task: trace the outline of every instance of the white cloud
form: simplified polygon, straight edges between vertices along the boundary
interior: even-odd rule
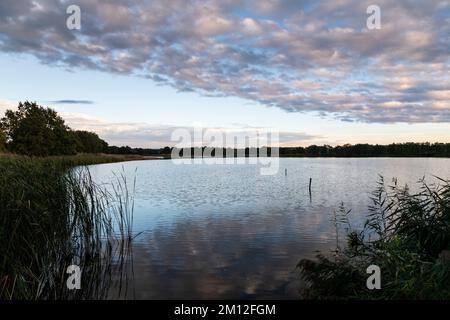
[[[3,116],[7,109],[8,110],[13,110],[17,108],[17,103],[13,101],[10,100],[0,99],[0,117]]]

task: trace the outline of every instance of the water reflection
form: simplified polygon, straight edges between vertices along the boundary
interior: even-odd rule
[[[136,174],[134,233],[140,235],[135,239],[133,247],[134,267],[134,283],[129,283],[128,298],[149,299],[278,298],[298,298],[298,277],[294,267],[300,259],[314,256],[317,250],[328,251],[335,247],[335,232],[332,221],[334,211],[343,201],[347,209],[352,209],[351,222],[356,228],[364,221],[370,193],[376,186],[378,174],[383,174],[388,182],[393,177],[399,177],[399,183],[411,185],[424,176],[430,178],[432,174],[444,177],[450,177],[450,159],[397,159],[280,159],[280,173],[274,176],[261,176],[256,165],[175,165],[170,161],[140,161],[117,164],[96,165],[90,168],[95,181],[107,183],[123,170],[131,182]],[[312,177],[311,198],[309,192],[309,181]],[[284,168],[288,169],[287,177]]]
[[[217,217],[209,216],[199,219],[182,219],[169,228],[156,228],[141,235],[134,246],[135,280],[134,286],[137,298],[161,299],[180,298],[206,299],[212,298],[296,298],[297,294],[296,272],[294,268],[300,257],[312,257],[316,250],[326,250],[332,246],[332,235],[334,231],[330,227],[329,216],[325,214],[311,213],[307,215],[292,212],[278,213],[273,212],[258,218],[248,217],[240,219],[226,216]]]

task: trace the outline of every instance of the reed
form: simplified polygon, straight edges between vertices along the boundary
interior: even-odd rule
[[[350,212],[341,207],[334,219],[336,226],[344,224],[347,231],[345,244],[341,246],[339,242],[339,232],[336,233],[337,247],[333,255],[319,255],[316,260],[301,260],[298,265],[303,279],[307,284],[302,290],[303,297],[311,299],[450,299],[450,226],[450,181],[437,178],[437,183],[429,185],[423,180],[419,181],[419,191],[414,193],[406,186],[400,188],[395,180],[388,187],[381,177],[378,187],[372,194],[372,204],[369,208],[368,218],[363,228],[359,230],[352,228],[348,218]],[[366,286],[367,275],[366,270],[369,265],[378,265],[381,270],[382,288],[378,290],[369,290]]]
[[[118,179],[114,185],[118,192],[112,192],[94,183],[88,169],[84,167],[71,168],[76,163],[85,164],[79,159],[35,159],[19,157],[5,157],[0,159],[0,299],[103,299],[108,297],[113,277],[129,271],[124,267],[131,258],[133,199],[127,181]],[[68,290],[66,283],[67,277],[66,270],[68,265],[79,265],[82,274],[80,290]]]

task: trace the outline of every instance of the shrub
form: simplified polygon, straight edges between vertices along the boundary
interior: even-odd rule
[[[363,229],[359,231],[350,229],[347,235],[347,243],[344,250],[337,249],[334,257],[319,256],[315,261],[303,259],[299,262],[298,267],[301,271],[301,276],[308,284],[302,291],[304,297],[314,299],[322,298],[327,299],[343,298],[350,299],[450,299],[450,261],[443,258],[450,246],[450,182],[438,178],[441,184],[429,186],[424,181],[420,181],[420,192],[412,194],[407,187],[401,188],[395,183],[387,188],[382,178],[377,189],[372,195],[372,204],[369,208],[369,215]],[[366,268],[373,264],[378,265],[382,272],[382,289],[371,291],[366,288]],[[336,214],[341,217],[340,222],[349,225],[346,213],[341,210]]]

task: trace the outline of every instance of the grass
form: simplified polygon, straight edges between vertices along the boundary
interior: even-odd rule
[[[11,153],[0,153],[0,163],[7,161],[16,160],[22,160],[31,159],[35,161],[48,163],[52,163],[56,166],[65,168],[84,165],[89,165],[107,163],[122,162],[126,161],[143,160],[148,158],[137,155],[122,155],[102,154],[104,153],[96,154],[80,153],[80,154],[69,156],[61,156],[39,157],[29,157],[15,154]]]
[[[344,225],[347,231],[345,244],[342,249],[337,235],[337,248],[332,256],[319,255],[316,260],[301,260],[298,265],[302,277],[308,284],[301,290],[303,298],[312,299],[450,299],[450,182],[440,179],[438,184],[430,185],[420,180],[420,191],[412,194],[407,187],[399,187],[395,181],[388,187],[381,178],[378,188],[372,193],[372,204],[369,208],[368,218],[362,230],[354,230],[348,220],[349,212],[341,208],[335,215],[336,227]],[[370,276],[366,272],[366,268],[373,263],[381,268],[382,286],[380,290],[367,290],[366,279]]]
[[[118,177],[112,192],[95,185],[86,167],[71,168],[76,165],[117,161],[118,157],[113,158],[85,155],[70,157],[34,159],[9,155],[0,159],[0,299],[103,299],[107,297],[114,277],[129,273],[124,269],[131,255],[130,249],[133,203],[127,182],[123,176]],[[67,267],[73,264],[79,265],[82,273],[80,290],[68,290],[66,283],[68,276],[66,272]]]

